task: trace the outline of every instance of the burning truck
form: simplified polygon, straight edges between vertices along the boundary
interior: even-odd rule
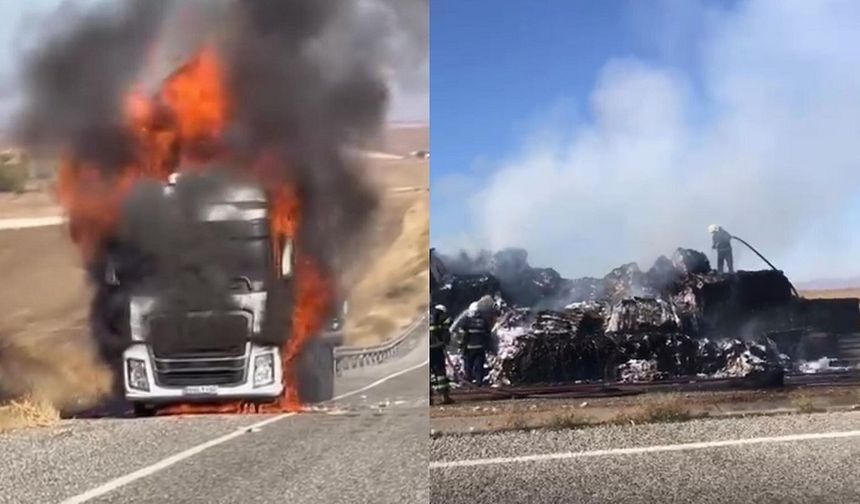
[[[59,198],[68,211],[72,238],[79,245],[97,292],[91,310],[91,324],[103,360],[113,367],[126,399],[133,403],[138,414],[150,414],[158,407],[165,412],[230,411],[265,408],[284,409],[333,397],[334,364],[333,349],[340,339],[341,307],[337,307],[330,272],[332,261],[325,264],[309,252],[303,237],[302,195],[299,186],[282,176],[279,157],[263,151],[253,163],[233,156],[222,136],[227,123],[228,100],[218,56],[214,49],[204,49],[165,80],[159,93],[149,98],[133,91],[127,97],[128,130],[135,138],[136,162],[116,173],[107,173],[71,157],[61,168],[58,183]]]
[[[529,267],[525,251],[513,249],[471,258],[464,256],[444,257],[431,250],[431,261],[435,263],[432,302],[444,304],[457,314],[471,302],[481,298],[484,315],[494,321],[498,351],[489,360],[489,382],[502,385],[596,381],[650,381],[676,377],[746,377],[761,385],[781,383],[784,372],[809,372],[811,362],[826,362],[846,367],[860,355],[850,354],[860,335],[860,299],[806,299],[795,296],[790,282],[780,271],[768,270],[721,274],[712,270],[706,255],[691,249],[678,249],[672,258],[660,257],[651,268],[643,272],[634,262],[618,267],[602,278],[565,279],[552,270]]]
[[[293,238],[271,229],[271,205],[264,189],[251,181],[218,172],[204,175],[172,175],[167,182],[154,187],[143,186],[129,195],[122,232],[112,240],[94,273],[102,277],[95,303],[93,326],[106,335],[100,339],[104,358],[120,367],[125,398],[134,404],[136,414],[144,415],[155,411],[155,406],[187,402],[272,401],[284,394],[284,344],[290,340],[290,315],[294,309],[294,282],[295,259]],[[329,330],[305,343],[296,364],[297,396],[304,403],[324,401],[333,397],[334,364],[333,349],[341,340],[339,320],[343,313],[331,313]],[[136,212],[151,213],[154,206],[167,220],[154,230],[148,222],[135,223]],[[121,350],[121,362],[115,360]]]
[[[378,195],[363,171],[355,149],[378,136],[388,111],[390,54],[380,42],[403,27],[378,28],[373,12],[351,2],[257,0],[226,2],[119,2],[111,8],[63,18],[27,56],[21,76],[25,93],[14,133],[32,152],[49,152],[60,158],[55,189],[94,292],[89,314],[93,345],[115,373],[115,396],[135,402],[137,413],[166,413],[291,411],[333,396],[333,348],[340,340],[345,272],[359,259],[356,252],[378,203]]]

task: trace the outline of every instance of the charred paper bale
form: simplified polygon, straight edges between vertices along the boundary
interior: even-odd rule
[[[565,307],[564,311],[577,321],[577,334],[596,336],[605,333],[605,326],[607,307],[605,303],[597,301],[583,301],[585,302],[572,303]]]
[[[632,359],[618,366],[618,381],[627,383],[634,382],[644,382],[660,380],[666,378],[665,373],[658,370],[657,360],[652,360]]]
[[[606,327],[607,332],[622,333],[633,333],[651,331],[673,332],[679,330],[681,323],[674,306],[666,300],[655,298],[637,298],[625,299],[615,304],[612,308]]]
[[[601,279],[589,277],[563,281],[561,289],[568,303],[578,303],[582,302],[602,300],[608,298],[608,286],[605,279]]]
[[[696,347],[696,374],[710,376],[716,373],[726,366],[726,355],[721,346],[707,338],[696,340],[697,349]]]
[[[636,263],[629,263],[614,269],[604,277],[607,287],[607,295],[611,301],[616,302],[622,299],[638,296],[656,295],[656,293],[645,284],[645,276]]]
[[[696,373],[696,343],[686,335],[679,333],[650,332],[630,334],[616,334],[612,336],[616,343],[616,354],[612,357],[618,366],[631,360],[644,361],[653,361],[661,376],[686,376]]]
[[[654,290],[663,294],[675,292],[679,287],[682,276],[682,272],[677,269],[671,260],[664,256],[660,256],[655,262],[653,266],[645,273],[644,280],[646,284]]]
[[[707,274],[712,270],[707,256],[703,253],[692,249],[679,248],[674,252],[672,262],[674,267],[680,274],[684,276],[696,274]]]
[[[693,316],[697,335],[714,339],[745,337],[755,337],[768,332],[783,329],[791,323],[792,299],[791,286],[786,277],[779,271],[768,270],[764,271],[744,271],[731,275],[720,275],[715,273],[690,275],[683,280],[681,289],[672,298],[681,313]]]
[[[732,278],[732,292],[736,305],[745,310],[755,310],[777,305],[787,305],[793,298],[792,286],[782,271],[766,270],[760,271],[739,271]]]
[[[521,332],[516,341],[515,349],[511,352],[502,365],[501,375],[507,383],[523,384],[568,382],[591,379],[599,379],[605,376],[607,359],[612,350],[606,345],[611,342],[601,334],[593,334],[579,333],[579,325],[583,319],[582,314],[571,310],[562,311],[541,311],[536,314],[526,330]]]
[[[768,342],[761,342],[755,343],[736,340],[730,340],[723,343],[721,349],[724,355],[725,366],[714,374],[718,377],[738,377],[749,378],[751,386],[781,386],[784,381],[784,370],[778,356],[773,350]]]

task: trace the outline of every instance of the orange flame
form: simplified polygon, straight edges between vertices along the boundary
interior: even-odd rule
[[[134,161],[129,166],[103,170],[83,164],[71,156],[64,160],[59,172],[57,186],[58,199],[68,214],[70,231],[86,262],[92,261],[105,241],[116,231],[123,203],[133,185],[141,178],[164,180],[179,167],[199,166],[225,154],[220,141],[229,121],[230,102],[220,59],[212,48],[207,47],[167,78],[157,96],[149,97],[132,88],[125,98],[124,121],[133,140]],[[294,283],[295,293],[290,336],[281,351],[285,393],[272,403],[260,405],[239,401],[223,404],[180,404],[166,408],[160,413],[246,413],[262,411],[295,411],[302,408],[296,385],[296,359],[304,345],[322,327],[332,295],[331,284],[319,264],[310,256],[302,253],[300,228],[301,199],[294,187],[285,184],[276,175],[282,172],[283,158],[263,151],[257,164],[244,167],[268,187],[275,263],[280,264],[280,253],[285,239],[293,239],[297,245]]]
[[[223,133],[228,115],[228,104],[227,95],[223,81],[224,75],[217,54],[210,48],[206,48],[166,80],[161,90],[161,98],[164,103],[176,116],[178,138],[183,146],[183,153],[186,161],[207,161],[211,155],[208,151]]]
[[[132,174],[126,170],[114,179],[107,179],[97,168],[77,165],[67,160],[59,167],[56,189],[59,202],[66,210],[68,216],[71,236],[74,242],[78,244],[84,261],[88,262],[94,259],[100,245],[112,232],[118,223],[122,204],[134,181]]]

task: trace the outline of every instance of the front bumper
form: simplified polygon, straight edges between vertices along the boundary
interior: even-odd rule
[[[264,346],[248,343],[243,357],[246,366],[243,378],[239,383],[224,385],[214,385],[203,382],[190,386],[169,386],[159,382],[155,373],[155,362],[149,347],[142,343],[136,343],[126,349],[123,355],[123,370],[125,397],[128,401],[149,403],[202,402],[218,402],[230,400],[267,400],[280,396],[283,391],[281,360],[278,348]],[[273,353],[273,379],[270,384],[254,387],[253,379],[255,372],[256,357]],[[129,360],[138,360],[144,363],[148,390],[133,388],[129,382]]]

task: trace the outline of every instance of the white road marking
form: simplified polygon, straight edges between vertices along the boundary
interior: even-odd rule
[[[599,450],[528,455],[524,456],[430,462],[430,469],[441,469],[518,463],[535,462],[605,456],[628,455],[683,451],[758,444],[795,442],[828,439],[848,438],[860,436],[860,430],[822,433],[814,433],[767,437],[689,443]]]
[[[146,477],[191,457],[205,450],[224,443],[247,432],[295,415],[297,413],[284,413],[251,425],[242,427],[230,433],[185,450],[146,467],[107,482],[100,486],[83,493],[64,500],[59,504],[80,504],[101,496],[135,481]],[[429,359],[420,364],[395,372],[361,388],[336,396],[331,400],[338,400],[368,390],[397,377],[426,365],[429,363]]]
[[[11,230],[38,227],[54,226],[62,224],[66,221],[64,216],[48,216],[46,217],[16,218],[8,218],[0,219],[0,230]]]
[[[218,445],[242,435],[251,430],[256,429],[288,417],[296,415],[296,413],[284,413],[251,425],[240,428],[230,433],[193,447],[126,475],[112,480],[100,486],[65,500],[60,504],[80,504],[101,496],[111,491],[162,470],[181,461],[197,454],[207,449]]]
[[[429,364],[429,359],[427,359],[421,363],[399,371],[358,389],[334,397],[330,400],[334,401],[360,393],[375,387],[394,378],[415,370],[420,368]]]

